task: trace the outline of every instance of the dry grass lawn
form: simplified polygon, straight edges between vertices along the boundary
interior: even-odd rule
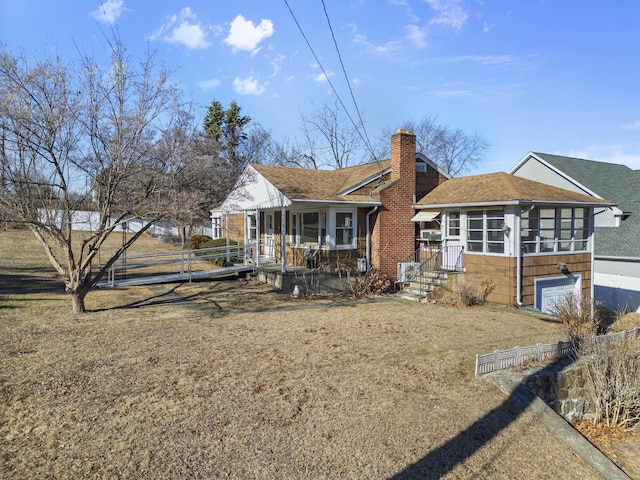
[[[249,280],[212,281],[150,289],[145,287],[91,292],[87,298],[88,314],[71,315],[71,305],[38,246],[26,232],[0,232],[0,441],[0,477],[9,478],[397,478],[504,479],[601,478],[528,412],[523,412],[495,387],[473,376],[475,354],[508,347],[563,340],[562,326],[533,314],[495,307],[458,309],[393,300],[354,302],[339,299],[295,300]],[[160,248],[147,239],[139,248]]]

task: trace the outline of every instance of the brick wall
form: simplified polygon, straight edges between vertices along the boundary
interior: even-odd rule
[[[416,136],[407,131],[399,130],[391,137],[391,151],[392,171],[390,177],[390,184],[380,192],[380,200],[382,204],[376,218],[371,239],[371,256],[373,266],[390,279],[397,280],[397,264],[410,258],[415,250],[416,225],[411,219],[415,213],[412,207],[415,201],[416,183],[415,163],[416,159]]]

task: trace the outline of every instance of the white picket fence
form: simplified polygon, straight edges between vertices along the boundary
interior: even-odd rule
[[[516,346],[515,348],[503,350],[496,350],[492,353],[476,355],[475,377],[477,376],[523,364],[530,361],[543,361],[550,358],[557,359],[566,357],[571,353],[573,346],[573,342],[569,341],[561,341],[553,344],[539,344],[524,347]],[[639,335],[640,327],[635,327],[634,329],[614,334],[609,334],[595,338],[613,338],[618,337],[635,338]]]

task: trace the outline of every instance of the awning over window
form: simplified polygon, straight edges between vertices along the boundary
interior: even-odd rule
[[[412,219],[412,221],[417,222],[421,221],[426,222],[431,222],[442,212],[438,211],[420,210]]]

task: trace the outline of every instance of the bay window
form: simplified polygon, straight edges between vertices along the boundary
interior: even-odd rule
[[[316,245],[320,248],[339,249],[355,248],[355,224],[356,214],[355,210],[346,211],[329,209],[324,211],[296,212],[291,212],[290,229],[290,246],[306,247],[310,245]]]

